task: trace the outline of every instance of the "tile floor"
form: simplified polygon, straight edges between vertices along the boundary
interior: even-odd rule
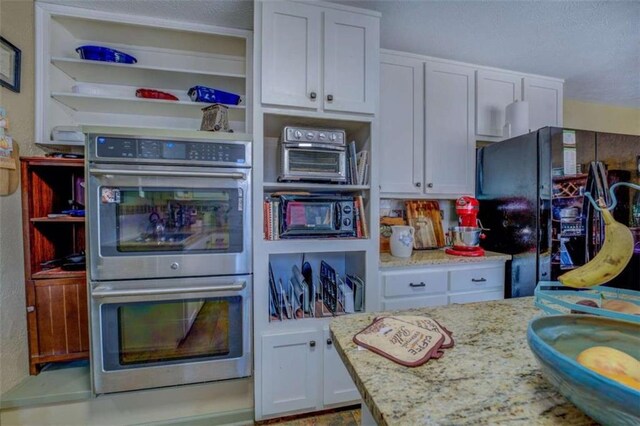
[[[361,412],[359,407],[355,406],[342,409],[329,411],[310,415],[305,415],[293,416],[285,418],[269,420],[257,423],[258,425],[273,426],[275,425],[280,426],[360,426]]]

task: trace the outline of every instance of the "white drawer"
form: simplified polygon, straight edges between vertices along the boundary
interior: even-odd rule
[[[446,293],[447,289],[447,271],[443,270],[415,270],[409,271],[387,272],[383,273],[384,282],[383,283],[383,293],[384,297],[414,296],[426,295],[436,293]]]
[[[382,305],[382,309],[386,311],[389,310],[400,310],[425,307],[447,305],[448,301],[446,294],[440,295],[409,298],[401,298],[389,300],[383,300]]]
[[[453,292],[476,291],[492,289],[504,287],[504,266],[493,266],[495,267],[478,268],[455,270],[449,271],[449,291]]]
[[[449,303],[451,304],[456,303],[460,304],[476,302],[496,300],[500,300],[504,299],[504,290],[497,290],[495,291],[489,291],[469,293],[453,294],[449,295]]]

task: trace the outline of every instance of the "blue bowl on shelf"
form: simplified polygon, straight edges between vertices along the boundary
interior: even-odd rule
[[[240,96],[235,94],[203,86],[194,86],[189,89],[188,94],[191,100],[195,102],[214,103],[218,103],[236,105],[240,102]]]
[[[529,346],[540,366],[543,375],[558,391],[587,415],[603,425],[640,425],[640,391],[603,376],[583,366],[576,361],[577,356],[585,349],[595,346],[608,346],[624,352],[640,360],[640,324],[607,318],[587,315],[556,315],[536,318],[528,324],[527,339]]]
[[[91,45],[77,47],[76,50],[82,59],[99,61],[131,64],[135,64],[138,60],[136,58],[123,52],[113,49],[107,47]]]

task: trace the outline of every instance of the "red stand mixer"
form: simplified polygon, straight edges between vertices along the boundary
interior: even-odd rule
[[[485,255],[484,250],[479,246],[480,240],[484,238],[483,229],[477,218],[479,210],[479,201],[472,197],[468,196],[464,196],[456,199],[456,212],[458,216],[458,226],[449,227],[449,236],[453,247],[445,249],[446,253],[451,255],[476,257]]]

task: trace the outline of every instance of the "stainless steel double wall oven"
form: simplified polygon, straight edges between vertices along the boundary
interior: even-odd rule
[[[88,140],[88,198],[91,326],[93,383],[96,394],[250,376],[251,372],[251,309],[252,287],[251,262],[251,143],[244,141],[193,139],[94,134]]]

